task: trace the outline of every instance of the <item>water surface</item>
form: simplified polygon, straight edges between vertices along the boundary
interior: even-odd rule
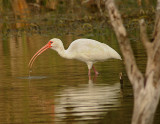
[[[13,26],[20,21],[13,18],[14,17],[12,12],[7,13],[3,12],[3,18],[1,18],[0,27],[2,31],[0,34],[0,124],[28,124],[32,123],[37,124],[103,124],[129,124],[131,120],[133,104],[133,98],[132,87],[127,77],[123,61],[111,59],[105,62],[96,63],[95,66],[100,74],[95,78],[92,72],[92,80],[88,80],[88,71],[87,66],[85,63],[75,60],[69,60],[62,58],[54,51],[50,49],[45,52],[36,59],[33,65],[32,72],[28,69],[28,62],[34,54],[53,37],[60,38],[63,42],[66,49],[72,41],[78,38],[91,38],[107,44],[113,48],[119,53],[121,54],[116,38],[108,21],[100,17],[97,13],[87,14],[83,7],[77,7],[78,11],[65,13],[58,10],[58,12],[54,12],[31,13],[35,16],[27,20],[28,27],[18,29]],[[146,60],[146,54],[139,38],[138,20],[143,17],[137,17],[137,3],[131,2],[133,3],[128,2],[127,5],[119,3],[120,10],[124,18],[124,22],[127,29],[133,50],[138,66],[143,73],[145,72]],[[143,16],[148,22],[148,32],[152,32],[153,28],[153,13],[149,11],[147,12],[152,15]],[[155,117],[155,124],[160,124],[160,107],[159,105]],[[120,84],[119,79],[119,73],[123,72],[123,89]]]
[[[0,86],[0,119],[2,124],[17,123],[55,123],[120,123],[124,124],[130,123],[132,114],[133,100],[132,88],[127,78],[122,60],[109,60],[105,62],[97,63],[95,66],[100,74],[96,78],[92,73],[92,80],[88,80],[86,64],[75,60],[67,60],[60,57],[57,53],[52,50],[48,50],[40,56],[38,57],[33,66],[33,69],[29,76],[28,63],[33,54],[47,42],[45,37],[37,35],[33,35],[31,38],[26,35],[23,37],[12,37],[12,36],[5,41],[0,41],[0,66],[1,72],[0,79],[1,77]],[[140,64],[141,69],[144,68],[146,57],[142,48],[138,46],[136,57]],[[123,71],[124,77],[124,85],[122,90],[119,81],[119,73]],[[70,37],[65,36],[64,42],[65,47],[69,46]],[[113,41],[111,45],[114,48],[119,52],[119,48],[117,47],[117,43]],[[159,109],[155,119],[157,124],[160,122],[158,118],[159,114]]]

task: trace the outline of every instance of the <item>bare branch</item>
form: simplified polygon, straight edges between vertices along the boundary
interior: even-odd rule
[[[143,82],[142,80],[144,80],[142,73],[140,72],[136,64],[132,49],[128,38],[127,35],[127,33],[125,27],[124,28],[123,23],[120,15],[118,10],[117,9],[113,0],[106,0],[105,5],[105,6],[108,10],[109,15],[111,22],[112,25],[116,34],[121,50],[123,55],[126,68],[128,76],[130,80],[133,85],[134,87],[135,85],[136,88],[137,84],[135,84],[132,83],[135,82],[139,83],[140,81]],[[144,84],[139,84],[138,85],[142,85]],[[135,81],[136,80],[138,81]]]
[[[100,0],[96,0],[96,3],[98,8],[101,15],[102,16],[103,16],[103,12],[101,6],[101,1]]]
[[[152,42],[154,42],[153,47],[154,51],[153,52],[153,58],[155,69],[154,82],[160,82],[160,72],[159,67],[160,69],[160,63],[159,65],[160,61],[160,39],[159,41],[160,37],[160,0],[157,0],[156,16],[156,17],[154,29],[153,36],[154,41]]]
[[[154,82],[157,86],[158,81],[160,83],[160,63],[159,65],[160,61],[160,44],[158,41],[157,44],[156,51],[154,53],[154,60],[153,58],[155,69]],[[160,37],[159,38],[160,40]],[[159,84],[159,85],[160,85],[160,84]]]
[[[156,42],[155,39],[157,36],[157,35],[160,31],[160,0],[157,0],[157,4],[156,13],[156,17],[154,29],[153,34],[153,41]]]
[[[146,33],[146,27],[144,21],[145,20],[140,20],[140,31],[141,39],[147,52],[148,57],[147,64],[146,72],[144,77],[137,67],[133,53],[129,40],[127,36],[126,30],[124,26],[120,15],[114,3],[114,0],[106,0],[105,5],[108,10],[110,19],[115,32],[123,55],[127,73],[130,80],[133,86],[134,96],[134,107],[132,119],[132,124],[149,124],[153,123],[153,119],[160,96],[160,91],[159,93],[160,85],[160,0],[158,0],[157,11],[156,21],[155,26],[154,37],[153,43],[149,41],[149,40]]]
[[[157,57],[160,57],[159,55],[160,55],[159,53],[159,50],[160,50],[160,40],[159,39],[160,39],[160,29],[158,29],[159,31],[156,33],[156,36],[154,37],[154,44],[153,44],[153,49],[154,51],[153,51],[153,55],[152,56],[153,56],[153,58],[155,58],[157,60]],[[160,21],[160,20],[159,20]],[[160,27],[159,28],[160,28]],[[157,55],[158,55],[158,56]],[[157,61],[156,62],[157,62]]]
[[[140,36],[143,44],[146,49],[146,50],[148,57],[151,55],[152,51],[152,44],[149,40],[146,32],[146,23],[145,25],[144,19],[142,19],[139,21],[140,27]]]

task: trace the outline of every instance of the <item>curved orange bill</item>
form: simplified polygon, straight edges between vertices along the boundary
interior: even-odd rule
[[[46,50],[51,47],[50,44],[47,44],[43,47],[37,52],[36,53],[31,59],[28,65],[31,70],[33,63],[38,56]]]

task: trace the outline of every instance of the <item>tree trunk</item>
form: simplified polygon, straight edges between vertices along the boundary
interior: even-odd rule
[[[131,83],[133,87],[134,97],[134,106],[132,120],[132,124],[152,124],[153,122],[155,112],[158,105],[159,100],[160,96],[160,0],[158,0],[157,6],[156,19],[153,35],[153,42],[149,41],[148,37],[147,37],[145,24],[144,19],[140,20],[140,34],[142,42],[146,50],[147,54],[147,65],[145,75],[143,75],[140,71],[137,66],[129,40],[127,36],[127,33],[122,21],[121,16],[118,10],[115,5],[114,0],[106,0],[105,3],[106,8],[108,11],[110,20],[118,40],[123,56],[127,74]]]
[[[154,78],[150,77],[151,78],[147,80],[150,82],[145,82],[150,84],[146,86],[145,89],[141,89],[140,92],[137,97],[134,97],[134,107],[132,119],[132,124],[151,124],[153,123],[154,115],[155,111],[156,113],[157,104],[158,106],[159,97],[159,93],[158,93],[160,89],[159,90],[155,88],[149,80],[151,80]],[[135,90],[134,91],[135,93]]]

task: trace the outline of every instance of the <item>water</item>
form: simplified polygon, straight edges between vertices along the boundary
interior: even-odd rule
[[[20,79],[29,79],[27,80],[36,79],[43,79],[48,77],[46,76],[29,76],[31,75],[24,77],[17,77]]]
[[[1,72],[0,79],[0,119],[2,124],[17,123],[54,123],[58,124],[69,123],[97,123],[117,123],[126,124],[130,123],[132,114],[133,100],[132,88],[127,78],[122,60],[111,60],[94,65],[100,74],[95,78],[92,72],[92,80],[88,79],[86,64],[75,60],[67,60],[60,57],[57,53],[52,50],[48,50],[37,58],[33,66],[32,72],[29,71],[28,67],[28,63],[33,54],[44,45],[46,40],[45,37],[37,35],[30,37],[26,35],[24,39],[13,37],[8,38],[5,42],[7,44],[5,47],[3,41],[0,42],[0,65]],[[136,56],[138,61],[141,61],[139,66],[143,70],[146,57],[142,48],[143,47],[138,47]],[[122,90],[121,88],[119,78],[119,73],[122,72],[124,76],[124,85]],[[160,111],[158,109],[155,120],[156,124],[160,123],[159,116]],[[111,47],[115,48],[118,51],[117,43],[113,41]],[[70,43],[64,43],[65,47]],[[67,41],[67,35],[64,40]],[[24,40],[28,41],[24,44]]]
[[[133,98],[132,87],[127,77],[123,61],[117,60],[109,60],[105,62],[97,63],[96,62],[95,67],[100,74],[96,77],[94,77],[93,71],[91,81],[88,77],[88,70],[86,64],[76,60],[68,60],[60,57],[57,53],[50,49],[45,52],[36,59],[32,67],[29,71],[28,64],[32,56],[53,37],[59,37],[63,42],[66,49],[72,41],[78,38],[91,38],[107,44],[113,48],[119,53],[121,54],[119,48],[116,38],[111,28],[107,23],[100,19],[95,18],[94,15],[89,16],[80,8],[81,11],[77,11],[78,13],[66,15],[58,14],[53,12],[45,14],[41,13],[39,15],[33,14],[35,16],[27,21],[32,24],[26,29],[14,29],[12,24],[16,23],[12,16],[7,15],[5,19],[1,20],[0,27],[2,31],[0,34],[0,124],[28,124],[32,123],[37,124],[96,124],[129,124],[131,120],[133,105]],[[145,51],[139,39],[139,34],[138,23],[129,16],[124,21],[130,35],[129,36],[138,66],[143,73],[145,72],[146,60],[146,56]],[[138,10],[134,11],[135,5],[129,3],[129,6],[126,11],[126,5],[120,3],[120,7],[122,11],[131,13],[136,12],[137,15]],[[160,107],[159,105],[155,117],[155,124],[160,124]],[[150,22],[148,26],[149,32],[152,32],[153,16],[149,16]],[[119,75],[122,71],[123,75],[123,88],[120,84]],[[123,13],[124,19],[127,14]]]

